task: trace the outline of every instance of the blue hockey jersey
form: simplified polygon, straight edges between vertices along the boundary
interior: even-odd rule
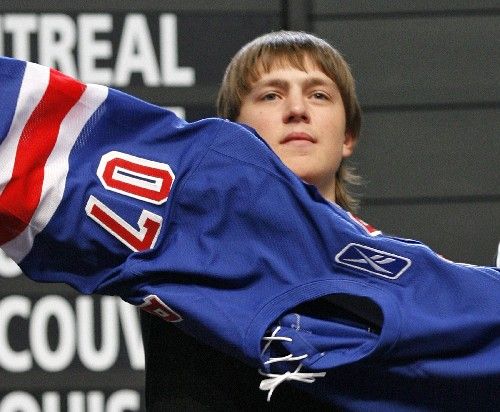
[[[292,380],[318,397],[347,410],[497,410],[500,381],[500,270],[446,261],[420,242],[382,235],[319,195],[315,188],[300,181],[254,133],[243,126],[215,118],[188,124],[168,111],[112,89],[97,85],[83,84],[46,67],[0,57],[0,164],[0,245],[33,280],[66,283],[84,293],[112,294],[176,324],[185,332],[260,369],[264,376],[261,389],[272,391],[284,380]]]

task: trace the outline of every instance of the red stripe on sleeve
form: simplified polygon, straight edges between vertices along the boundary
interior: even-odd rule
[[[33,112],[24,128],[19,141],[11,180],[6,185],[0,197],[0,245],[12,240],[27,227],[40,201],[44,177],[44,167],[56,143],[60,127],[64,118],[81,97],[86,87],[85,85],[56,71],[51,68],[48,86],[41,100]]]

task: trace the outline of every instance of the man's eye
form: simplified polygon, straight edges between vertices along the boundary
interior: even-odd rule
[[[261,98],[264,100],[274,100],[278,97],[276,93],[267,93]]]
[[[329,97],[326,93],[322,92],[314,92],[313,95],[314,98],[317,99],[324,100],[328,100],[329,98]]]

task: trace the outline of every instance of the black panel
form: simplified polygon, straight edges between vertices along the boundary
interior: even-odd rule
[[[24,12],[40,11],[47,12],[67,12],[71,11],[78,12],[93,12],[97,11],[112,12],[123,12],[166,11],[177,12],[181,11],[212,12],[220,11],[225,12],[251,12],[278,13],[281,8],[281,0],[242,0],[231,2],[220,0],[213,0],[206,2],[195,0],[170,0],[166,1],[152,0],[122,0],[118,2],[95,0],[76,0],[63,4],[58,0],[3,0],[0,4],[0,10]]]
[[[497,102],[500,94],[500,74],[497,60],[500,32],[500,15],[485,15],[426,17],[376,17],[378,16],[348,17],[315,21],[313,26],[316,33],[325,38],[342,51],[351,64],[358,83],[359,95],[364,106],[469,103]]]
[[[477,203],[471,202],[438,204],[417,204],[395,205],[388,204],[372,205],[368,204],[363,207],[361,215],[364,219],[388,234],[420,240],[442,255],[454,261],[492,266],[500,237],[500,223],[498,217],[500,213],[500,200],[495,201]]]
[[[365,113],[361,137],[354,161],[358,166],[361,175],[365,177],[367,184],[363,189],[365,196],[373,198],[403,197],[408,198],[431,197],[500,195],[500,139],[498,135],[500,128],[500,109],[490,109],[430,110],[373,111]]]
[[[472,2],[469,0],[421,0],[417,1],[411,0],[407,0],[389,1],[391,0],[380,1],[352,0],[347,2],[340,0],[313,0],[313,11],[317,17],[334,14],[347,14],[368,13],[372,14],[389,13],[425,13],[427,14],[440,12],[455,13],[458,11],[463,12],[468,12],[475,11],[484,12],[485,10],[498,11],[500,7],[498,1],[494,0],[476,0]]]

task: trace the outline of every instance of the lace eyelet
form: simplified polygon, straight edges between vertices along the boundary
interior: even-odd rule
[[[281,374],[267,373],[259,369],[259,373],[268,378],[262,380],[259,386],[259,389],[268,391],[267,401],[269,402],[274,391],[282,382],[289,381],[297,381],[305,383],[313,383],[316,378],[325,376],[327,372],[299,372],[303,366],[302,362],[292,371],[287,371]],[[267,341],[261,353],[262,357],[273,342],[293,342],[292,338],[284,336],[275,336],[282,329],[278,325],[273,331],[270,336],[263,337],[262,341]],[[296,356],[291,354],[281,357],[270,357],[263,365],[267,365],[279,362],[295,362],[303,360],[307,358],[307,354]]]

